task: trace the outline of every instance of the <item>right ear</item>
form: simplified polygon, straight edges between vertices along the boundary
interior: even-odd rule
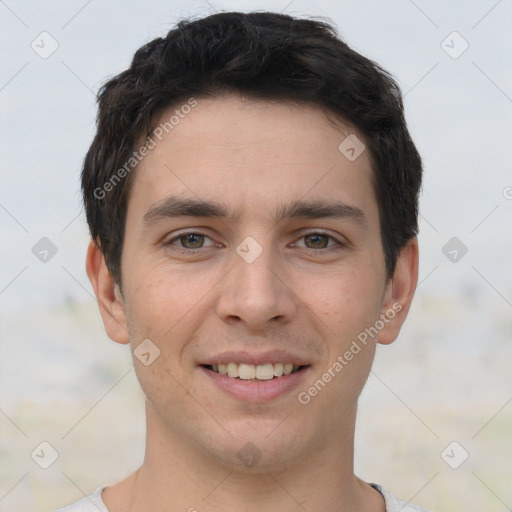
[[[86,259],[86,271],[95,293],[107,335],[113,340],[124,345],[130,342],[127,327],[125,305],[119,287],[115,282],[106,264],[104,256],[100,249],[93,240],[91,241],[88,248]]]

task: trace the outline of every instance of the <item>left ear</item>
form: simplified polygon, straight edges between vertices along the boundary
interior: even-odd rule
[[[406,318],[417,286],[419,255],[417,238],[413,237],[402,250],[398,256],[393,277],[388,283],[381,311],[380,317],[384,324],[378,335],[378,342],[382,344],[390,344],[397,338],[401,328]]]

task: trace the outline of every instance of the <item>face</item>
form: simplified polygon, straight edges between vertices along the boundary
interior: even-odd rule
[[[408,306],[414,262],[396,266],[410,282],[405,287],[387,280],[376,199],[372,186],[370,162],[366,151],[353,161],[337,148],[350,133],[359,134],[348,126],[334,127],[320,111],[302,106],[225,97],[202,99],[146,156],[136,171],[129,199],[122,262],[123,295],[105,299],[107,314],[103,311],[108,334],[119,343],[130,342],[134,351],[144,340],[143,362],[134,356],[135,369],[147,400],[148,421],[159,431],[207,457],[231,467],[243,465],[245,454],[258,458],[258,467],[277,469],[333,444],[353,427],[356,401],[370,370],[378,337],[383,343],[394,340]],[[170,118],[171,110],[161,120]]]

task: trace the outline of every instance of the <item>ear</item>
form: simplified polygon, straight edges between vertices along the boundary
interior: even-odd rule
[[[394,274],[392,278],[387,285],[380,317],[385,326],[380,330],[378,338],[379,343],[384,344],[390,344],[397,338],[401,328],[406,318],[417,286],[419,255],[417,238],[413,237],[402,250],[398,256]]]
[[[104,256],[99,247],[91,240],[88,249],[86,259],[86,271],[95,293],[107,335],[113,340],[119,343],[125,344],[129,343],[129,337],[127,328],[125,306],[119,287],[115,282],[106,264]]]

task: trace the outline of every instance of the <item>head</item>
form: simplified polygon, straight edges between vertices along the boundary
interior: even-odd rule
[[[369,373],[376,342],[389,343],[395,339],[405,318],[417,280],[417,209],[422,163],[407,130],[399,88],[388,73],[344,44],[330,24],[271,13],[222,13],[194,21],[183,21],[164,38],[155,39],[137,51],[129,69],[108,81],[100,90],[97,132],[83,164],[82,188],[92,240],[86,263],[110,338],[136,348],[146,339],[161,353],[148,367],[135,358],[138,377],[148,399],[148,409],[156,423],[229,463],[246,441],[260,447],[269,468],[307,452],[353,414],[354,404]],[[245,402],[208,385],[211,367],[232,358],[255,360],[262,354],[277,360],[260,363],[301,362],[302,388],[293,392],[305,391],[328,371],[330,383],[301,402],[287,395]],[[283,406],[299,410],[270,440],[266,434],[282,419]]]
[[[389,74],[375,63],[354,51],[339,38],[334,27],[324,22],[293,18],[287,15],[271,13],[221,13],[194,21],[183,21],[164,38],[156,38],[137,51],[129,69],[108,81],[98,93],[99,109],[96,135],[85,159],[82,175],[82,189],[87,218],[93,240],[100,246],[116,282],[121,285],[121,262],[128,198],[141,155],[133,156],[151,136],[158,141],[158,120],[166,109],[187,104],[191,99],[214,97],[226,92],[238,93],[250,98],[293,102],[318,108],[333,118],[348,121],[362,133],[371,164],[373,185],[379,209],[382,242],[388,277],[392,277],[397,256],[408,240],[417,234],[417,207],[421,176],[421,160],[406,127],[400,90]]]

